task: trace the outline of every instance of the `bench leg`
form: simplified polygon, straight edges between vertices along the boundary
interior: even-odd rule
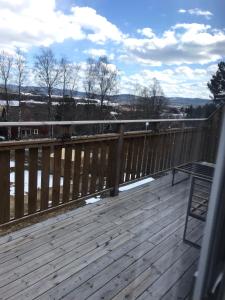
[[[183,236],[183,242],[185,242],[185,243],[198,249],[202,248],[198,244],[191,241],[186,238],[187,227],[188,225],[189,214],[191,209],[192,198],[194,182],[194,178],[192,177],[191,181],[191,185],[189,197],[187,211],[186,215],[184,231]]]
[[[172,171],[172,186],[174,186],[175,173],[176,171],[174,168]]]

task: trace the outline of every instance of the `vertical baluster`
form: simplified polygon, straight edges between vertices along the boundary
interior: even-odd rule
[[[123,152],[122,150],[123,156],[121,167],[120,182],[120,183],[124,183],[125,182],[125,178],[127,171],[126,173],[127,169],[127,164],[128,148],[128,144],[129,146],[127,139],[124,140],[123,148]]]
[[[144,151],[143,153],[144,149],[144,136],[143,136],[138,139],[138,154],[137,169],[137,175],[136,179],[137,178],[143,177],[143,173],[141,172],[142,166],[143,157]]]
[[[106,163],[106,145],[103,141],[101,144],[101,153],[100,164],[101,168],[100,166],[99,182],[99,189],[100,191],[103,190],[104,184],[104,178]]]
[[[24,216],[24,166],[25,154],[25,150],[23,149],[19,149],[15,151],[15,219],[20,218]]]
[[[30,148],[29,151],[29,182],[28,201],[28,214],[31,214],[36,212],[37,208],[37,180],[38,160],[38,148]]]
[[[63,197],[62,202],[65,203],[69,201],[70,199],[70,186],[71,178],[72,160],[72,147],[69,145],[68,144],[65,148],[65,152],[64,169],[64,173],[63,190]]]
[[[10,219],[10,151],[0,151],[0,196],[0,224],[7,223]]]
[[[91,177],[90,190],[90,194],[92,194],[96,192],[96,188],[97,174],[98,158],[98,144],[96,143],[94,143],[92,147],[92,158],[91,173]]]
[[[123,124],[119,124],[118,129],[118,134],[119,132],[118,139],[115,144],[114,157],[113,156],[114,164],[115,164],[113,170],[112,176],[113,180],[113,190],[111,191],[111,195],[114,196],[118,195],[119,191],[120,174],[121,170],[121,165],[123,157],[122,148],[123,150],[124,136],[124,126]]]
[[[184,130],[183,128],[181,132],[180,130],[179,137],[180,137],[179,140],[179,148],[180,150],[178,163],[179,165],[183,164],[183,160],[184,148],[184,138],[185,132],[184,134]]]
[[[62,150],[61,146],[55,146],[54,149],[54,164],[53,179],[52,198],[52,206],[56,206],[59,205],[60,197],[60,187],[61,169],[61,160]]]
[[[87,195],[88,193],[88,185],[89,179],[90,161],[90,147],[87,143],[84,148],[83,166],[82,175],[82,186],[81,195],[82,197]]]
[[[41,171],[41,196],[40,209],[43,210],[47,209],[49,206],[49,184],[50,166],[50,147],[43,147],[42,150],[42,154]]]
[[[151,165],[151,169],[150,173],[152,174],[156,173],[157,169],[158,156],[159,140],[159,135],[155,133],[153,138],[152,149]]]
[[[81,165],[81,158],[82,148],[79,144],[75,146],[75,154],[74,169],[73,186],[73,190],[72,194],[73,196],[73,200],[79,198],[80,194],[80,189]]]
[[[159,153],[158,159],[159,157],[158,163],[158,167],[157,172],[161,172],[163,170],[164,156],[166,150],[165,148],[165,144],[166,138],[164,133],[160,133],[159,138],[159,149],[158,153]]]
[[[127,141],[128,141],[128,151],[127,162],[126,175],[125,182],[126,182],[130,181],[132,166],[132,160],[133,152],[134,142],[133,138],[129,138]]]
[[[167,162],[168,148],[168,133],[166,132],[164,132],[162,136],[163,136],[162,151],[162,156],[161,161],[162,159],[161,166],[161,171],[162,171],[166,170],[167,166]]]
[[[133,140],[134,146],[133,150],[132,163],[131,176],[131,180],[134,180],[136,178],[137,172],[137,166],[138,150],[138,139],[136,138],[134,138],[134,142]]]
[[[108,172],[107,172],[109,164],[109,145],[107,141],[106,144],[106,158],[105,165],[104,176],[104,180],[105,188],[108,188],[108,177],[109,179],[108,175]]]
[[[193,129],[191,129],[189,134],[190,140],[189,141],[188,156],[188,160],[189,162],[192,161],[192,154],[193,140]]]
[[[143,144],[143,153],[142,158],[141,169],[142,177],[146,176],[147,174],[147,169],[148,153],[148,139],[149,137],[146,132],[144,137]]]
[[[147,138],[146,141],[146,162],[144,159],[143,164],[143,165],[146,164],[145,169],[145,175],[149,175],[150,173],[151,165],[152,149],[152,145],[153,137],[151,133]]]

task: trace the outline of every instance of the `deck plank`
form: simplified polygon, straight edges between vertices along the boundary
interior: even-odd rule
[[[12,259],[10,264],[7,262],[2,264],[1,273],[6,271],[10,266],[10,269],[14,268],[18,264],[22,265],[22,263],[26,263],[28,259],[33,261],[27,266],[27,263],[23,269],[26,272],[31,271],[31,267],[33,264],[36,269],[38,263],[39,267],[41,263],[46,264],[48,258],[52,260],[52,253],[43,255],[40,259],[37,257],[41,255],[41,252],[46,253],[46,247],[43,246],[36,249],[33,249],[31,257],[27,256],[27,252],[23,255],[17,256],[13,263]],[[60,244],[57,240],[55,236],[53,241],[49,244],[47,244],[49,252],[56,251],[58,247],[68,252],[72,249],[76,248],[76,247],[82,243],[78,236],[74,236],[70,232],[69,237],[76,238],[75,242],[68,242],[64,247],[65,239]],[[128,221],[124,224],[119,226],[113,230],[109,230],[106,225],[105,229],[113,238],[113,234],[118,232],[122,233],[127,229],[129,229],[137,225],[141,221],[143,220],[143,216],[142,218],[137,219],[135,223],[133,220]],[[81,233],[83,242],[88,242],[97,236],[94,230],[85,235],[82,231]],[[159,222],[163,222],[162,218],[161,221],[156,222],[152,222],[152,229],[148,231],[148,234],[145,239],[149,238],[149,234],[155,232],[157,226],[158,226]],[[88,244],[90,245],[86,244],[86,249],[89,249],[91,246],[95,248],[95,243],[92,243],[92,245]],[[149,223],[149,219],[150,213],[148,213],[146,221]],[[56,257],[61,255],[60,251],[57,251]],[[139,235],[134,238],[140,242]],[[169,220],[167,215],[163,217],[165,220]],[[17,276],[22,275],[22,273],[17,271]],[[35,259],[35,251],[36,253],[37,259]],[[144,236],[143,233],[140,237]],[[154,213],[154,210],[150,211]],[[2,284],[0,280],[0,286]],[[12,279],[14,278],[10,277],[12,281]],[[89,238],[89,240],[86,239]]]
[[[188,196],[189,182],[183,182],[171,187],[171,176],[167,175],[150,183],[119,194],[118,196],[104,199],[97,203],[80,208],[0,238],[0,299],[73,299],[118,299],[158,299],[178,296],[182,298],[179,292],[181,288],[185,289],[184,299],[190,292],[192,275],[195,270],[199,252],[182,242],[182,237]],[[201,226],[195,221],[191,220],[189,225],[188,232],[192,239],[201,239],[202,233]]]

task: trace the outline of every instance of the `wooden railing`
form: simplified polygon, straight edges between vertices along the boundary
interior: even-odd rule
[[[194,127],[186,127],[175,129],[169,129],[150,131],[124,132],[124,125],[127,121],[117,121],[119,132],[110,134],[102,134],[93,136],[72,138],[68,140],[47,139],[4,142],[0,143],[0,224],[4,224],[59,207],[75,202],[80,202],[86,198],[108,190],[113,195],[117,195],[119,185],[150,176],[169,170],[175,166],[188,162],[198,160],[207,160],[208,150],[210,145],[208,125],[208,120],[197,120]]]

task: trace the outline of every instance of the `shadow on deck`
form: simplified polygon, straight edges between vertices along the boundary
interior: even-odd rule
[[[165,300],[188,299],[200,251],[183,243],[182,239],[189,188],[189,182],[185,181],[171,187],[171,175],[167,175],[150,183],[125,192],[121,192],[119,196],[102,200],[97,203],[80,208],[28,227],[0,238],[0,299],[59,299],[63,298],[72,300],[93,299],[161,299]],[[189,235],[194,241],[200,240],[202,232],[198,221],[190,221],[188,229]]]

